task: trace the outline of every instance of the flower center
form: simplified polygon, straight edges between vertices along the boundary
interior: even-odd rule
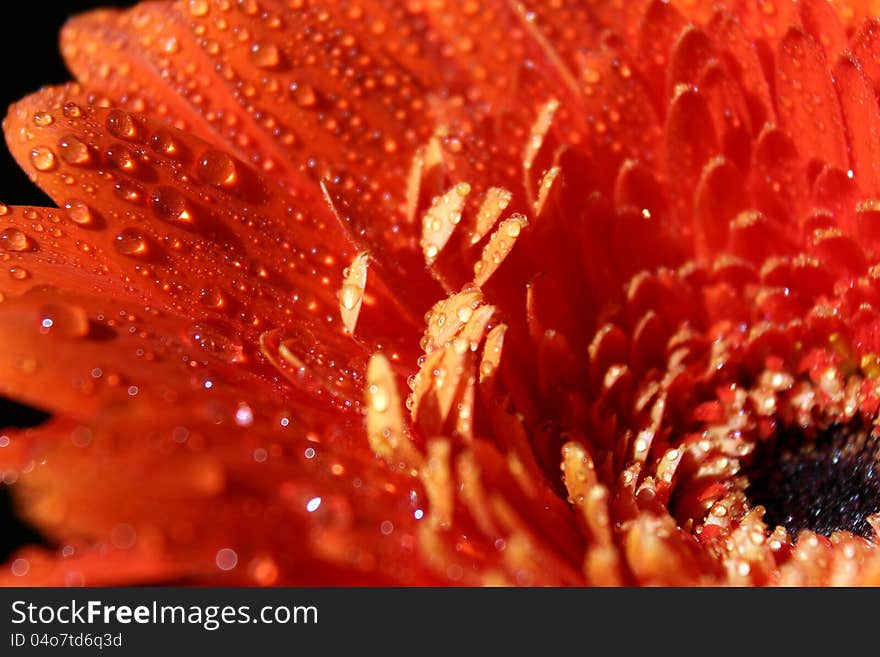
[[[783,427],[775,437],[759,442],[743,471],[749,481],[746,492],[751,505],[763,505],[766,510],[764,519],[768,527],[783,526],[792,537],[805,528],[827,536],[841,529],[870,539],[874,532],[867,518],[880,511],[880,438],[859,420],[848,424],[833,424],[811,436],[798,427]]]

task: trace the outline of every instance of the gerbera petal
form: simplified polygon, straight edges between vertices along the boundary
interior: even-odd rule
[[[780,42],[775,79],[776,83],[775,90],[780,121],[785,130],[794,138],[801,156],[808,160],[814,158],[844,170],[848,170],[848,155],[840,106],[825,59],[825,55],[816,41],[800,29],[791,28]]]
[[[880,108],[871,81],[865,74],[858,60],[851,55],[842,55],[838,61],[834,71],[834,78],[846,125],[852,163],[857,183],[866,194],[874,195],[880,192]]]
[[[214,149],[199,139],[140,115],[66,102],[58,91],[48,90],[17,104],[6,122],[7,137],[19,162],[65,211],[40,218],[55,223],[53,241],[62,252],[87,251],[113,270],[108,278],[120,278],[121,292],[175,313],[203,315],[229,324],[250,342],[267,329],[286,326],[303,319],[327,325],[330,331],[343,331],[337,294],[344,270],[355,254],[354,243],[344,227],[323,204],[314,206],[286,193],[277,183],[220,150]],[[381,281],[381,266],[372,277],[370,302],[396,303],[394,296]],[[8,218],[35,241],[40,227],[13,212]]]
[[[224,399],[238,385],[254,386],[254,399],[278,394],[274,386],[240,364],[253,360],[254,355],[227,324],[178,317],[132,302],[71,293],[38,285],[18,298],[7,299],[0,308],[4,320],[0,326],[6,346],[2,354],[2,390],[5,395],[17,398],[53,413],[60,412],[83,420],[109,404],[136,402],[150,408],[159,408],[195,394],[208,402],[213,392]]]
[[[769,86],[756,45],[746,33],[742,25],[735,15],[723,10],[718,10],[707,28],[715,44],[724,51],[724,62],[737,79],[745,95],[754,126],[758,127],[775,120],[775,110]]]
[[[165,108],[156,118],[182,122],[212,144],[217,144],[266,173],[300,197],[302,211],[316,214],[322,186],[335,204],[334,213],[356,233],[360,249],[370,249],[377,260],[395,263],[386,273],[398,282],[397,294],[410,301],[436,293],[428,277],[421,275],[412,251],[412,234],[405,230],[377,230],[372,220],[379,212],[390,224],[401,223],[406,187],[400,183],[416,149],[433,131],[432,109],[424,95],[447,79],[450,69],[423,33],[426,28],[418,18],[396,3],[371,3],[371,7],[344,10],[331,3],[300,10],[270,1],[260,12],[252,4],[226,7],[181,2],[142,4],[128,12],[99,12],[72,20],[65,33],[66,54],[75,73],[87,81],[99,79],[119,103],[127,97],[127,74],[133,67],[151,81],[151,93],[174,99],[170,105],[156,101],[146,105]],[[376,39],[379,34],[391,35],[390,25],[407,24],[406,35],[396,30],[394,39]],[[336,42],[300,37],[313,31],[335,35]],[[113,51],[119,66],[107,65],[106,51]],[[408,277],[400,275],[400,260],[406,260]],[[253,37],[242,40],[242,35],[264,35],[262,42]]]
[[[29,438],[29,453],[37,464],[22,471],[16,483],[23,513],[53,541],[86,548],[118,544],[120,525],[126,530],[128,559],[137,560],[143,550],[153,555],[147,563],[168,562],[176,566],[176,579],[223,583],[271,584],[277,582],[356,582],[366,575],[373,581],[405,583],[421,576],[415,557],[413,513],[421,496],[418,485],[407,475],[396,475],[368,453],[343,448],[330,424],[288,415],[289,425],[279,421],[279,415],[255,408],[252,415],[231,415],[217,407],[193,414],[186,404],[166,405],[160,417],[151,406],[130,404],[107,409],[76,428],[70,440],[59,440],[57,431],[34,431]],[[157,576],[128,569],[136,581],[152,581]],[[305,429],[323,425],[321,433]]]
[[[693,206],[693,192],[696,188],[706,164],[720,152],[717,135],[707,101],[704,95],[695,88],[684,85],[677,88],[675,96],[670,104],[665,133],[666,138],[665,151],[667,176],[674,194],[675,212],[677,220],[687,235],[691,232],[690,220]]]
[[[422,53],[424,41],[406,11],[387,3],[384,15],[376,12],[382,3],[371,3],[370,10],[343,11],[329,3],[320,3],[301,11],[270,1],[260,11],[251,3],[226,8],[184,1],[172,3],[143,3],[126,12],[97,11],[72,19],[63,33],[64,53],[76,76],[84,81],[117,80],[111,90],[117,98],[132,93],[129,80],[132,67],[154,83],[147,88],[164,90],[160,97],[178,103],[168,111],[200,132],[209,124],[209,140],[227,145],[258,166],[269,167],[291,186],[302,188],[328,175],[326,166],[348,162],[343,151],[365,147],[390,156],[396,149],[387,148],[393,139],[405,139],[401,129],[391,129],[395,111],[412,111],[403,98],[414,94],[412,85],[429,84],[441,69]],[[399,93],[401,100],[397,107],[384,107],[365,93],[364,83]],[[339,48],[331,49],[324,41],[298,37],[317,27],[329,34],[335,24]],[[404,36],[398,31],[393,42],[375,38],[376,34],[390,35],[389,24],[408,22],[412,29]],[[355,77],[342,74],[369,62],[384,75]],[[370,52],[367,60],[344,59],[356,51]],[[401,62],[407,62],[419,77],[402,68]],[[353,121],[353,129],[342,129],[342,121]],[[380,124],[388,134],[376,136]],[[307,163],[309,157],[320,158],[321,162]],[[265,35],[263,42],[251,35]],[[337,74],[318,74],[329,69]]]
[[[116,542],[124,547],[118,547],[111,542],[93,546],[82,546],[78,549],[69,544],[61,548],[60,554],[37,548],[26,548],[15,553],[8,569],[0,570],[0,586],[49,586],[53,587],[106,586],[124,586],[133,583],[160,585],[185,581],[190,574],[187,568],[171,559],[167,560],[151,551],[141,549],[129,543],[133,530],[128,524],[120,523],[115,530]]]
[[[853,54],[858,60],[865,72],[872,81],[876,90],[880,78],[880,23],[875,18],[865,21],[850,39],[850,48]]]
[[[168,307],[189,308],[207,286],[218,289],[202,306],[225,306],[245,333],[246,320],[236,316],[235,307],[249,306],[268,320],[283,324],[285,315],[317,316],[336,315],[335,285],[346,265],[338,259],[351,257],[349,241],[329,214],[302,214],[295,199],[239,161],[191,136],[124,111],[66,104],[66,108],[47,104],[40,93],[16,105],[6,122],[5,129],[13,154],[39,185],[62,206],[74,208],[67,230],[105,252],[108,259],[120,263],[128,260],[127,271],[155,267],[148,294],[166,296]],[[192,281],[170,280],[186,261],[189,273],[198,272],[204,287],[192,290]],[[53,117],[44,126],[34,119],[35,114]],[[322,283],[318,272],[328,272],[333,278]]]
[[[659,0],[652,0],[647,5],[642,15],[639,28],[638,43],[640,58],[644,63],[646,78],[653,92],[655,101],[661,109],[667,100],[666,77],[665,73],[675,43],[687,25],[687,20],[672,3]]]
[[[832,3],[825,0],[802,0],[796,4],[803,27],[824,50],[829,61],[833,62],[835,57],[847,46],[847,36],[843,25],[840,19],[839,9],[835,8]]]

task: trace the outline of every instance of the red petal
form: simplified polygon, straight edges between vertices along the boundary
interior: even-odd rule
[[[727,244],[730,223],[738,214],[747,208],[747,198],[741,172],[732,164],[724,158],[717,158],[704,168],[696,192],[695,216],[696,220],[696,244],[698,252],[705,258],[710,259],[721,251]]]
[[[847,148],[840,106],[823,52],[817,43],[801,30],[792,28],[780,43],[777,62],[776,81],[776,95],[781,125],[794,140],[802,158],[819,160],[844,170],[848,169]]]
[[[770,90],[755,43],[750,39],[735,16],[724,11],[719,11],[714,17],[708,28],[713,41],[725,50],[725,62],[738,81],[746,97],[753,125],[757,128],[775,120],[775,111]]]
[[[880,107],[870,80],[861,68],[859,61],[851,55],[843,55],[838,61],[834,71],[834,77],[846,125],[851,157],[857,183],[864,192],[873,195],[880,192]]]
[[[864,22],[856,33],[851,38],[850,46],[852,53],[859,61],[865,73],[872,82],[875,89],[880,88],[880,21],[873,18]]]
[[[676,219],[685,231],[690,231],[694,191],[697,187],[704,167],[719,152],[719,148],[712,118],[705,97],[694,88],[680,87],[675,97],[670,104],[665,133],[666,175],[676,207],[675,211]]]
[[[666,77],[665,72],[669,62],[674,45],[687,24],[685,18],[671,3],[660,0],[652,0],[645,10],[639,28],[638,45],[640,57],[640,63],[644,68],[644,73],[659,107],[664,107],[667,98],[665,86]]]
[[[803,27],[824,49],[830,62],[847,47],[847,36],[836,9],[829,0],[799,0],[797,6]]]

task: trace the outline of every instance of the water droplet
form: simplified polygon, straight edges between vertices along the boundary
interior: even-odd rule
[[[54,122],[54,118],[51,113],[45,112],[38,112],[33,115],[33,120],[35,125],[42,127],[50,126]]]
[[[315,91],[311,85],[305,84],[295,84],[290,87],[295,101],[300,107],[309,108],[315,106],[317,99]]]
[[[89,150],[86,144],[73,135],[67,135],[59,140],[59,149],[61,158],[66,162],[72,165],[81,166],[89,162],[91,158]]]
[[[125,171],[132,171],[135,167],[135,161],[132,152],[127,148],[119,143],[106,149],[105,156],[108,162],[115,168]]]
[[[43,305],[39,312],[41,332],[49,332],[66,337],[77,338],[86,336],[90,329],[89,320],[85,310],[81,306],[63,302],[53,302]]]
[[[178,153],[179,147],[171,133],[165,130],[159,130],[150,137],[150,147],[156,152],[165,156],[172,157]]]
[[[31,162],[35,169],[42,172],[46,172],[54,170],[57,166],[57,162],[54,154],[49,148],[43,147],[36,147],[31,152]]]
[[[24,232],[16,228],[8,228],[0,232],[0,246],[8,251],[19,252],[28,251],[33,249],[35,245]]]
[[[144,192],[142,187],[135,183],[128,181],[121,181],[115,184],[114,189],[115,192],[118,197],[130,203],[137,204],[142,201]]]
[[[184,195],[171,187],[161,186],[155,190],[151,197],[151,202],[152,208],[156,215],[162,220],[176,222],[174,221],[188,222],[193,218],[187,208],[187,201]]]
[[[123,255],[139,257],[146,255],[149,249],[147,240],[138,229],[132,228],[126,228],[116,236],[114,245],[117,251]]]
[[[198,169],[200,178],[205,182],[212,185],[232,185],[235,181],[236,175],[235,164],[233,160],[227,153],[216,150],[210,150],[203,154],[198,163]]]
[[[5,216],[8,212],[8,207],[5,203],[0,203],[0,216]]]
[[[201,322],[195,324],[190,328],[187,336],[191,343],[211,353],[229,363],[238,363],[244,361],[244,347],[242,342],[229,327],[214,323]]]
[[[280,62],[280,52],[276,45],[270,43],[264,44],[257,43],[252,45],[250,52],[251,59],[257,67],[269,69],[277,67]]]
[[[64,206],[68,218],[75,223],[84,226],[88,226],[94,224],[94,216],[89,206],[79,201],[68,201]]]
[[[202,288],[199,292],[199,301],[201,305],[211,308],[222,308],[226,303],[225,297],[219,288],[211,286],[211,287]]]
[[[12,267],[8,270],[11,277],[16,280],[24,280],[28,278],[30,274],[27,270],[21,267]]]
[[[113,135],[122,139],[132,139],[136,137],[137,133],[137,128],[134,119],[128,113],[118,109],[114,109],[109,112],[106,121],[107,130]]]
[[[456,313],[458,318],[460,322],[465,323],[469,321],[473,314],[473,308],[470,306],[462,306],[458,308]]]
[[[67,102],[63,107],[63,111],[64,115],[68,118],[80,118],[82,115],[82,110],[80,106],[73,102]]]
[[[209,5],[208,0],[189,0],[188,8],[191,15],[197,17],[203,17],[209,12]]]

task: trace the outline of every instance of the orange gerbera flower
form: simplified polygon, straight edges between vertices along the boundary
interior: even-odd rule
[[[880,388],[880,27],[871,2],[641,0],[193,0],[142,3],[128,11],[98,11],[73,19],[62,32],[62,51],[78,82],[40,91],[12,107],[4,125],[10,150],[59,208],[2,207],[1,393],[52,413],[46,424],[0,436],[0,469],[23,514],[56,548],[24,548],[14,555],[1,576],[6,584],[204,583],[209,584],[880,584]]]

